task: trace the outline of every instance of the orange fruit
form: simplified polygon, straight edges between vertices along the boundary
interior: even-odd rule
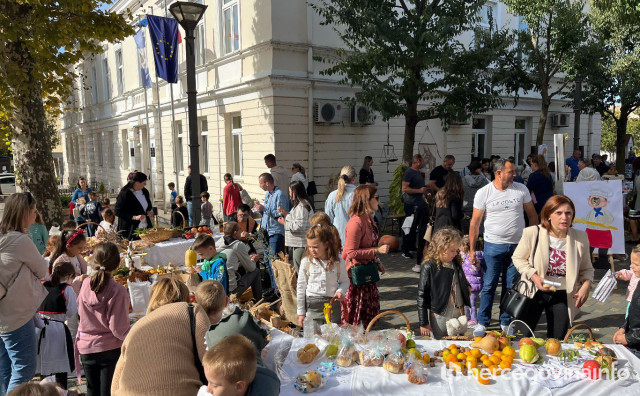
[[[511,369],[512,363],[508,361],[502,361],[499,366],[500,368],[504,370],[508,370]]]
[[[475,357],[473,356],[469,356],[466,358],[466,362],[467,361],[477,362],[479,360]]]
[[[466,363],[466,368],[470,370],[478,367],[477,362],[475,361],[469,361],[469,359]]]
[[[442,357],[443,360],[447,360],[446,359],[451,353],[450,351],[445,349],[443,352]]]
[[[466,360],[467,356],[463,353],[458,353],[456,356],[457,359],[460,360]]]
[[[502,352],[498,351],[495,351],[493,354],[493,355],[499,357],[497,358],[502,358],[502,354],[503,356]]]
[[[431,359],[429,355],[426,352],[422,357],[423,362],[428,364],[429,363]]]
[[[450,365],[451,363],[458,362],[456,355],[450,354],[444,360],[447,365]]]
[[[503,357],[502,360],[502,362],[505,362],[511,364],[513,363],[513,358],[509,357]]]
[[[459,352],[460,351],[456,348],[451,348],[453,349],[450,349],[451,354],[452,354],[457,356]]]
[[[496,365],[490,365],[488,368],[492,375],[499,375],[500,368]]]
[[[511,346],[505,346],[502,351],[502,354],[508,356],[512,358],[515,358],[516,356],[516,350]]]
[[[489,360],[493,365],[497,365],[500,364],[501,360],[500,358],[494,355],[489,358]]]
[[[483,385],[488,385],[490,382],[490,373],[488,370],[484,369],[481,370],[477,368],[473,370],[474,375],[479,383]]]
[[[473,349],[470,351],[471,355],[477,358],[478,358],[482,355],[482,351],[476,348],[477,349]]]
[[[453,362],[452,364],[451,362],[450,368],[455,371],[462,372],[463,368],[463,363],[459,362]]]
[[[195,228],[191,228],[191,233],[196,233],[198,231],[197,228],[193,227]]]

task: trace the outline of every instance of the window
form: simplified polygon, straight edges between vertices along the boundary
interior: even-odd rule
[[[128,133],[127,129],[123,129],[121,132],[122,157],[123,164],[123,168],[125,169],[129,169],[129,157],[130,157],[128,145]]]
[[[94,105],[98,103],[98,91],[97,86],[98,82],[97,75],[97,71],[95,65],[91,67],[91,83],[92,103]]]
[[[67,150],[67,161],[70,165],[71,164],[75,163],[75,158],[73,140],[71,137],[68,137],[66,142]]]
[[[114,139],[114,135],[113,131],[109,131],[108,134],[107,148],[108,152],[108,156],[109,168],[115,169],[116,167],[114,144],[115,144]]]
[[[117,83],[117,90],[118,96],[122,94],[124,90],[124,78],[123,63],[122,50],[117,50],[116,53],[116,61]]]
[[[75,140],[74,145],[75,143],[75,162],[77,165],[81,165],[80,150],[80,148],[79,137],[76,137]]]
[[[184,171],[184,167],[183,144],[183,140],[182,121],[176,121],[174,126],[176,135],[177,135],[175,151],[176,159],[176,163],[177,171],[180,172]]]
[[[518,33],[518,56],[522,58],[523,61],[526,61],[528,56],[527,54],[523,52],[523,48],[530,40],[530,35],[529,28],[524,16],[519,16],[518,30],[517,35]]]
[[[195,66],[202,66],[205,62],[205,33],[204,24],[200,23],[195,30]]]
[[[108,64],[108,59],[104,57],[103,62],[103,66],[104,80],[103,78],[104,86],[103,85],[104,92],[104,100],[107,101],[111,98],[110,85],[109,69]]]
[[[94,146],[96,147],[98,160],[98,165],[103,168],[104,164],[103,142],[104,134],[100,132],[96,134],[95,133],[94,142]]]
[[[516,165],[519,166],[522,164],[526,156],[525,152],[526,148],[526,119],[516,119],[514,127],[514,156]]]
[[[242,160],[242,135],[241,116],[236,116],[232,118],[232,132],[231,136],[232,148],[232,169],[234,177],[242,177],[243,173]]]
[[[473,118],[472,123],[472,148],[471,153],[472,157],[476,157],[485,158],[486,139],[487,130],[486,125],[486,118]]]
[[[208,122],[206,118],[200,118],[200,128],[201,136],[200,147],[201,145],[200,152],[200,162],[201,166],[200,168],[202,173],[209,173],[208,136]]]
[[[239,0],[223,0],[222,12],[223,16],[223,53],[226,54],[239,50],[240,46],[239,21]]]

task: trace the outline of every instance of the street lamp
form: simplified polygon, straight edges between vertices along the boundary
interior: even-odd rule
[[[195,73],[195,48],[194,44],[195,38],[194,32],[197,25],[208,6],[201,4],[177,1],[168,8],[173,16],[183,28],[186,34],[186,64],[188,107],[188,113],[191,165],[192,209],[192,213],[194,225],[197,226],[200,222],[200,207],[199,203],[201,190],[200,181],[199,146],[197,119],[197,95]]]

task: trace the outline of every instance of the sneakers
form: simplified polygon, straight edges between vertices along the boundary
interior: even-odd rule
[[[422,272],[421,271],[421,266],[419,265],[415,265],[412,267],[412,271],[418,273]]]
[[[474,327],[473,335],[476,337],[484,337],[486,334],[486,328],[485,326],[481,324],[477,324],[475,328]]]
[[[514,329],[512,325],[511,327],[508,325],[501,325],[501,328],[504,333],[508,336],[510,336],[514,334]]]
[[[406,259],[414,259],[414,256],[410,253],[402,253],[402,257]]]
[[[474,328],[478,325],[477,321],[470,320],[467,324],[468,328]]]

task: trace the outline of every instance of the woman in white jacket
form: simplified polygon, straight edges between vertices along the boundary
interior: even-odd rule
[[[306,242],[305,235],[311,226],[310,219],[314,213],[310,203],[303,183],[299,181],[290,182],[289,190],[289,194],[293,209],[289,212],[281,208],[277,208],[284,217],[278,218],[278,222],[284,226],[285,230],[285,244],[289,249],[288,254],[293,260],[294,267],[297,273],[300,266],[300,263],[306,247]]]

